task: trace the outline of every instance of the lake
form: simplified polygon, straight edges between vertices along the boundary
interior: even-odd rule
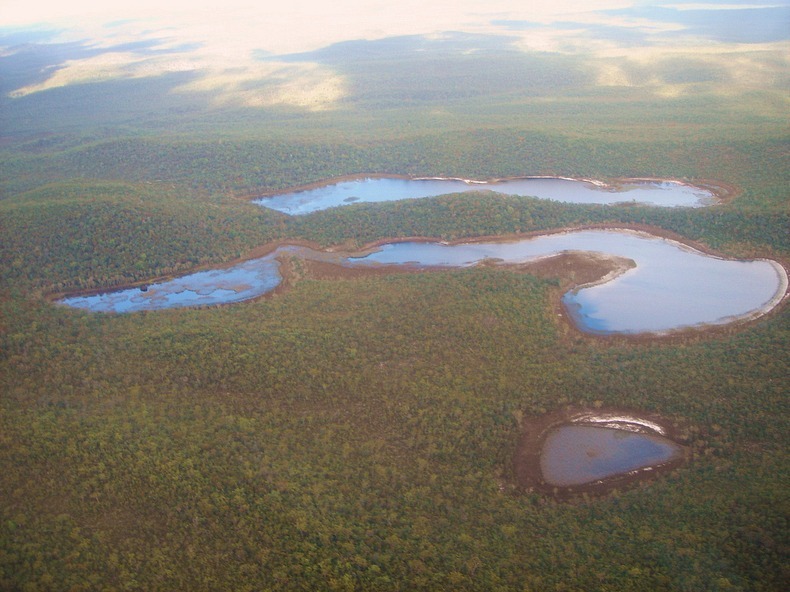
[[[262,258],[250,260],[228,268],[202,271],[177,278],[144,286],[88,295],[80,295],[64,298],[58,302],[68,306],[96,312],[125,313],[181,307],[191,307],[233,303],[251,299],[271,291],[281,283],[282,279],[276,252]]]
[[[682,447],[667,438],[656,434],[637,433],[629,430],[587,425],[568,424],[555,428],[545,437],[540,454],[540,469],[543,480],[550,486],[561,487],[579,486],[667,463],[683,455]]]
[[[407,242],[384,245],[379,250],[357,260],[360,265],[412,265],[438,267],[467,267],[486,260],[497,260],[504,264],[524,263],[537,258],[569,251],[587,251],[632,259],[637,266],[604,283],[572,290],[563,296],[563,303],[576,324],[585,331],[597,333],[629,333],[662,332],[708,324],[724,324],[764,312],[780,301],[786,291],[787,277],[783,268],[775,262],[765,260],[745,261],[728,260],[708,255],[675,241],[639,232],[616,230],[585,230],[551,234],[509,242],[489,242],[456,244]]]
[[[353,267],[410,265],[416,267],[468,267],[487,260],[506,265],[521,263],[569,251],[591,252],[631,259],[637,266],[595,285],[580,287],[566,293],[562,300],[573,321],[584,331],[603,334],[659,333],[690,327],[723,324],[760,315],[780,302],[787,288],[787,276],[781,264],[766,260],[742,261],[728,260],[703,253],[678,242],[640,232],[620,230],[582,230],[550,234],[513,241],[448,244],[432,242],[408,242],[385,244],[364,256],[352,257],[347,254],[320,252],[303,247],[285,246],[266,256],[221,269],[203,271],[173,279],[152,283],[144,288],[131,288],[99,294],[66,297],[58,302],[69,306],[93,311],[122,313],[188,306],[205,306],[238,302],[258,297],[274,290],[283,281],[277,257],[284,254]]]
[[[379,177],[375,178],[362,178],[332,183],[309,189],[294,191],[253,200],[259,205],[291,215],[303,215],[330,208],[359,203],[370,203],[433,197],[446,194],[476,191],[491,191],[499,194],[528,196],[568,203],[609,205],[627,203],[634,203],[664,207],[702,207],[711,205],[717,202],[713,193],[706,189],[672,181],[636,180],[610,185],[584,180],[539,177],[521,178],[490,182],[435,178],[413,179]]]

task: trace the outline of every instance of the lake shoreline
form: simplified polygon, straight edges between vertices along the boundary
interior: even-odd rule
[[[520,418],[521,433],[512,461],[513,479],[518,490],[524,493],[536,492],[564,501],[585,496],[602,497],[617,489],[630,488],[674,470],[692,459],[693,451],[688,429],[657,413],[647,413],[630,409],[606,407],[582,407],[570,406],[538,416]],[[558,486],[548,483],[543,477],[540,463],[542,448],[546,438],[552,430],[564,425],[604,426],[634,433],[662,436],[680,447],[681,453],[667,461],[580,485]]]
[[[698,251],[717,258],[730,259],[711,249],[670,232],[643,225],[612,225],[601,224],[507,235],[483,236],[441,242],[431,237],[402,237],[378,240],[353,250],[343,244],[323,248],[312,241],[280,239],[257,247],[243,256],[221,264],[208,264],[195,268],[186,274],[207,270],[226,269],[245,262],[267,256],[282,248],[295,247],[294,253],[277,254],[281,279],[277,286],[261,294],[240,301],[197,305],[192,308],[237,305],[281,294],[289,289],[304,276],[329,278],[342,279],[367,275],[427,271],[447,268],[418,265],[389,265],[373,266],[363,270],[347,263],[346,258],[363,256],[372,252],[382,245],[406,242],[439,242],[450,245],[471,244],[483,242],[504,242],[591,229],[625,232],[676,242],[682,247]],[[644,342],[680,337],[686,339],[691,336],[731,330],[757,320],[780,309],[788,298],[788,273],[784,264],[770,259],[763,259],[771,264],[777,273],[780,287],[772,299],[760,308],[722,322],[686,326],[664,331],[622,332],[597,332],[582,328],[561,298],[567,291],[600,284],[619,276],[633,267],[633,262],[623,257],[594,255],[586,252],[564,252],[540,257],[523,263],[501,265],[502,268],[559,280],[561,288],[552,291],[551,298],[555,321],[559,326],[558,334],[565,339],[576,337]],[[144,287],[186,275],[181,274],[152,278],[127,285],[65,293],[50,294],[47,299],[51,301],[83,296],[90,296]],[[291,260],[295,257],[305,263],[300,274],[295,273]],[[478,263],[484,265],[495,265],[494,261]]]
[[[774,297],[761,308],[725,323],[704,324],[657,332],[625,333],[597,333],[584,330],[574,322],[561,297],[564,292],[600,283],[603,277],[581,282],[572,282],[568,277],[556,276],[561,282],[561,289],[554,296],[554,316],[571,336],[599,340],[622,340],[633,342],[667,341],[678,338],[684,340],[699,334],[712,335],[729,331],[734,327],[740,328],[781,310],[790,298],[790,262],[782,259],[771,259],[766,256],[756,256],[745,260],[770,262],[779,277],[780,287]],[[623,231],[665,239],[707,255],[724,260],[735,259],[701,242],[692,240],[672,231],[644,224],[616,224],[599,223],[500,235],[483,235],[446,241],[434,237],[416,236],[382,239],[364,244],[358,251],[354,251],[350,256],[363,256],[384,245],[405,242],[438,242],[449,246],[489,242],[505,242],[550,235],[589,230]],[[504,265],[503,268],[518,269],[530,274],[529,266],[538,264],[538,259],[530,262],[516,265]],[[628,269],[611,269],[614,278]],[[425,266],[418,267],[405,265],[415,271],[426,270]],[[570,269],[571,274],[577,270]]]

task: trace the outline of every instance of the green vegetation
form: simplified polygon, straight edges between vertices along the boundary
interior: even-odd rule
[[[788,580],[787,387],[789,320],[786,307],[751,325],[664,341],[641,342],[583,337],[558,321],[554,309],[560,281],[492,268],[330,280],[300,276],[285,294],[227,307],[120,315],[94,315],[54,306],[45,297],[51,292],[113,286],[236,258],[274,239],[305,239],[328,245],[416,235],[455,238],[604,223],[653,225],[736,255],[790,258],[786,121],[766,106],[779,99],[769,92],[740,97],[658,99],[643,92],[573,91],[553,102],[500,86],[483,95],[439,97],[440,83],[400,107],[382,104],[383,75],[370,92],[334,111],[208,109],[192,100],[182,112],[147,113],[104,101],[98,115],[69,108],[63,124],[48,131],[9,124],[0,163],[0,590],[738,590],[779,591]],[[676,473],[633,490],[566,503],[515,490],[510,465],[522,418],[569,404],[630,407],[661,414],[686,426],[695,457]],[[418,201],[351,206],[294,219],[257,207],[239,196],[360,172],[479,177],[538,174],[598,177],[651,176],[714,180],[740,187],[741,193],[727,205],[701,210],[578,206],[473,194]],[[75,87],[20,99],[13,109],[39,111],[63,95],[81,96]],[[117,89],[96,84],[82,90],[114,97]]]
[[[726,578],[735,589],[778,589],[786,531],[783,511],[786,423],[785,366],[776,354],[787,340],[787,315],[733,335],[686,345],[608,345],[589,340],[564,341],[548,315],[547,283],[504,270],[478,270],[348,281],[302,281],[285,297],[217,309],[122,316],[91,315],[18,301],[4,302],[4,318],[14,320],[4,336],[3,391],[4,581],[89,589],[107,584],[121,588],[348,588],[479,589],[553,588],[571,578],[576,589],[607,585],[615,589],[715,589]],[[512,491],[508,464],[518,436],[517,418],[569,403],[592,405],[594,401],[655,411],[692,423],[696,460],[678,473],[642,489],[568,506]]]
[[[198,265],[218,262],[229,256],[238,257],[252,246],[276,238],[282,215],[239,201],[224,207],[205,202],[196,202],[184,197],[189,192],[160,185],[137,185],[121,182],[97,182],[73,181],[48,185],[0,202],[0,212],[3,217],[4,235],[0,252],[4,261],[10,262],[0,273],[11,284],[21,282],[53,291],[108,287],[150,277],[152,273],[171,274],[194,268]]]

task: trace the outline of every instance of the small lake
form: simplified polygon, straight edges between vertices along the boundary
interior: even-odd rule
[[[228,268],[203,271],[142,287],[137,287],[102,293],[64,298],[58,302],[68,306],[96,312],[125,313],[181,307],[194,307],[233,303],[251,299],[275,289],[282,282],[276,252],[265,257],[244,262]]]
[[[354,267],[398,265],[421,267],[469,267],[486,260],[494,260],[501,264],[517,264],[569,251],[583,251],[628,258],[637,263],[635,267],[596,285],[581,287],[566,293],[563,302],[573,321],[584,331],[603,334],[620,333],[657,333],[709,324],[722,324],[762,314],[782,300],[787,286],[787,275],[779,264],[768,260],[734,261],[708,255],[677,242],[639,232],[616,230],[584,230],[546,235],[507,242],[466,243],[453,245],[427,242],[407,242],[387,244],[362,257],[351,257],[346,254],[321,252],[298,246],[281,247],[269,255],[225,268],[203,271],[139,288],[132,288],[98,294],[63,298],[59,303],[91,311],[123,313],[178,307],[226,304],[252,299],[274,290],[283,281],[277,257],[284,254]]]
[[[540,471],[545,482],[551,486],[562,487],[578,486],[664,464],[682,455],[682,448],[671,440],[655,434],[636,433],[631,431],[597,426],[568,424],[554,429],[545,438],[540,454]]]
[[[476,191],[489,191],[509,196],[520,195],[568,203],[609,205],[631,203],[663,207],[702,207],[716,204],[716,198],[710,190],[671,181],[632,181],[610,186],[583,180],[538,177],[513,179],[494,182],[484,182],[455,179],[407,179],[382,177],[378,178],[363,178],[339,182],[314,188],[290,192],[257,199],[253,203],[291,215],[303,215],[330,208],[359,203],[370,203],[433,197],[446,194]]]

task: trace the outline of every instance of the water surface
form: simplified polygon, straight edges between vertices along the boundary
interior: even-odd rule
[[[660,465],[672,460],[682,454],[682,448],[670,440],[658,435],[594,426],[570,424],[558,427],[551,431],[546,438],[541,449],[540,466],[543,479],[551,486],[578,486],[624,474],[640,469]]]
[[[454,267],[470,266],[488,259],[499,260],[503,263],[521,263],[566,251],[588,251],[633,259],[636,267],[609,281],[593,286],[579,288],[565,294],[562,299],[574,320],[583,330],[601,333],[628,333],[661,332],[705,324],[721,324],[752,315],[771,307],[784,295],[787,280],[783,270],[777,263],[762,260],[750,261],[726,260],[708,255],[677,242],[642,233],[610,230],[586,230],[552,234],[511,242],[470,243],[456,244],[408,242],[384,245],[380,250],[358,260],[360,264],[411,265]]]
[[[763,313],[780,301],[786,291],[787,279],[783,268],[770,260],[732,261],[710,256],[673,241],[642,233],[612,230],[587,230],[559,233],[506,242],[469,243],[450,245],[442,243],[410,242],[387,244],[363,257],[353,257],[340,253],[319,252],[296,246],[281,247],[265,257],[247,261],[231,267],[205,271],[151,284],[144,289],[133,288],[85,296],[73,296],[60,300],[63,304],[96,312],[130,312],[187,306],[203,306],[239,302],[267,294],[282,282],[277,256],[284,254],[350,266],[412,265],[438,267],[467,267],[492,258],[504,264],[522,263],[568,251],[584,251],[632,259],[637,266],[596,285],[582,287],[564,294],[563,301],[574,322],[583,330],[596,333],[630,333],[661,332],[708,324],[721,324]]]
[[[281,283],[282,277],[279,271],[279,264],[274,253],[265,257],[247,261],[231,267],[198,272],[173,279],[151,284],[144,287],[137,287],[90,295],[68,297],[61,300],[62,304],[95,312],[108,312],[123,313],[181,307],[205,306],[238,302],[251,299],[271,291]]]
[[[285,193],[255,200],[256,204],[292,215],[302,215],[330,208],[357,203],[370,203],[432,197],[452,193],[488,190],[499,194],[529,196],[568,203],[609,205],[621,203],[635,203],[666,207],[703,207],[715,203],[714,195],[709,190],[669,181],[654,181],[630,182],[612,186],[605,186],[587,181],[558,178],[524,178],[493,182],[479,182],[454,179],[402,179],[386,178],[364,178],[340,182],[310,189]]]

